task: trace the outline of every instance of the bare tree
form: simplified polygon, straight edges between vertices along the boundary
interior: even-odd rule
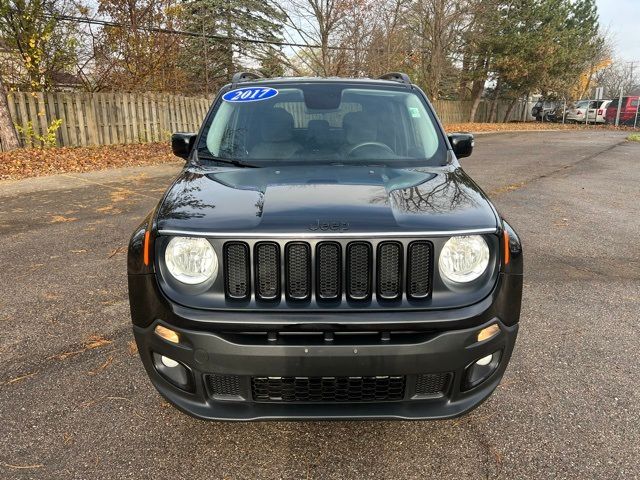
[[[340,32],[344,22],[344,4],[339,0],[289,0],[285,11],[287,27],[295,34],[289,38],[310,46],[295,53],[297,62],[293,62],[289,65],[298,71],[300,65],[314,75],[327,76],[341,75],[345,61],[345,56],[342,48],[332,48],[336,46],[340,47]]]
[[[400,71],[411,70],[413,61],[410,43],[410,34],[406,28],[406,18],[407,10],[410,0],[387,0],[378,2],[369,10],[376,20],[376,24],[372,30],[370,37],[370,43],[367,53],[367,71],[370,76],[375,77],[390,71]]]
[[[618,96],[621,88],[624,94],[633,94],[633,92],[640,90],[640,63],[623,62],[619,61],[614,61],[611,65],[595,73],[592,82],[605,88],[605,95],[611,98]]]
[[[99,15],[108,17],[122,26],[105,26],[96,35],[91,75],[87,77],[94,83],[93,90],[108,88],[126,91],[180,91],[184,83],[184,74],[178,67],[176,62],[180,48],[181,37],[150,30],[155,27],[171,29],[175,27],[179,12],[174,0],[99,0],[97,11]]]
[[[456,76],[453,64],[459,53],[460,37],[469,24],[468,11],[468,2],[464,0],[453,1],[447,0],[414,0],[409,8],[408,21],[408,27],[413,33],[415,39],[414,43],[418,48],[418,66],[417,70],[418,81],[432,98],[441,97],[445,86],[445,81],[453,79],[454,84]]]

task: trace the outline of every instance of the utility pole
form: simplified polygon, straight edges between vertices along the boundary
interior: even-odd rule
[[[206,16],[203,14],[201,22],[202,35],[203,51],[204,70],[205,78],[205,93],[207,98],[209,98],[209,89],[208,60],[208,43],[205,34],[205,23],[204,23]]]
[[[638,116],[638,112],[640,108],[640,97],[637,101],[638,104],[636,108],[636,112],[634,120],[634,128],[635,130],[637,126]],[[633,87],[634,82],[633,75],[634,63],[636,62],[631,62],[631,65],[630,80]],[[618,111],[619,113],[619,108]]]
[[[619,126],[620,112],[620,111],[622,107],[623,85],[621,83],[619,96],[617,109],[616,114],[615,127]]]

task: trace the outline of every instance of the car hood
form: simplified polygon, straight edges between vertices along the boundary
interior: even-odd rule
[[[404,169],[381,167],[325,165],[254,168],[222,168],[206,171],[188,168],[181,173],[167,192],[157,211],[157,229],[198,233],[255,234],[311,232],[337,232],[366,233],[399,231],[406,232],[440,231],[495,228],[497,223],[495,212],[485,195],[461,169],[452,167]]]

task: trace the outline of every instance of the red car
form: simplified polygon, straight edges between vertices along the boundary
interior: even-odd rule
[[[622,98],[622,107],[620,112],[619,125],[633,125],[635,121],[638,110],[640,96],[627,96]],[[617,114],[619,99],[614,99],[606,110],[605,121],[608,124],[615,124]],[[640,115],[638,115],[638,123],[640,123]]]

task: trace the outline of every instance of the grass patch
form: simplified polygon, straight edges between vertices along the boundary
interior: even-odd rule
[[[627,138],[628,141],[639,142],[640,142],[640,133],[632,133],[634,134],[630,134]]]

